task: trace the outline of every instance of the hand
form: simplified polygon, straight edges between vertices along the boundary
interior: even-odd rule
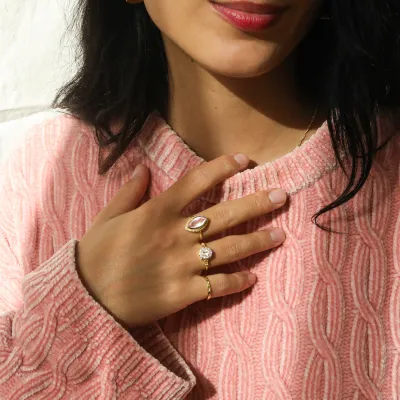
[[[181,215],[182,210],[195,198],[246,167],[249,161],[246,156],[239,154],[235,156],[225,155],[196,167],[160,195],[137,207],[145,193],[149,182],[149,171],[144,165],[138,165],[131,180],[125,184],[105,208],[98,214],[89,230],[77,245],[77,270],[84,284],[98,302],[122,324],[131,327],[146,324],[165,317],[207,297],[207,285],[202,273],[205,264],[198,258],[199,234],[187,232],[184,228],[188,219]],[[211,259],[208,274],[211,284],[213,297],[223,296],[242,291],[254,284],[256,276],[246,271],[229,274],[213,274],[213,267],[233,262],[277,246],[285,239],[284,233],[278,228],[273,229],[276,234],[273,241],[269,231],[259,231],[241,235],[233,235],[209,242],[208,238],[222,231],[281,207],[286,202],[286,193],[278,204],[271,202],[269,192],[263,191],[239,199],[220,203],[200,213],[212,221],[203,233],[205,242],[214,252],[215,257]]]

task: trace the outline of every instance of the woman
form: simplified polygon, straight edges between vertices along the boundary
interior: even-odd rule
[[[81,63],[76,77],[59,91],[53,105],[65,113],[35,128],[1,171],[0,258],[1,290],[0,395],[8,399],[282,399],[400,399],[400,144],[396,119],[400,102],[400,7],[397,1],[301,0],[259,1],[208,0],[81,0],[75,14],[81,30]]]

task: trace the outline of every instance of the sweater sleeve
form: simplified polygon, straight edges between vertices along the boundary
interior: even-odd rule
[[[184,399],[195,384],[195,377],[183,359],[164,335],[157,323],[128,332],[111,317],[89,294],[79,279],[75,266],[76,239],[70,240],[41,265],[32,265],[29,272],[25,273],[19,255],[17,236],[25,234],[14,229],[18,226],[13,215],[13,188],[20,183],[11,184],[14,175],[8,161],[0,170],[0,369],[0,398],[15,399],[126,399],[175,400]],[[23,201],[30,201],[28,195]]]

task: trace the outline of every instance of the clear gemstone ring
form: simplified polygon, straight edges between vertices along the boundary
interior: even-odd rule
[[[199,257],[203,262],[205,266],[204,272],[207,273],[209,265],[209,260],[212,258],[213,254],[213,250],[208,247],[207,247],[205,243],[201,243],[201,247],[198,253]]]
[[[202,242],[202,246],[199,251],[199,256],[201,260],[207,260],[211,259],[212,255],[213,255],[213,251],[203,243]]]

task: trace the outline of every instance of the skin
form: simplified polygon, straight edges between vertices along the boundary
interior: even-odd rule
[[[312,25],[319,12],[321,0],[252,0],[259,3],[279,4],[288,7],[278,23],[262,32],[252,33],[241,31],[224,20],[214,11],[208,0],[144,0],[147,11],[162,33],[171,73],[171,93],[167,121],[172,127],[193,150],[207,161],[224,154],[241,151],[248,155],[255,165],[271,161],[289,152],[295,148],[311,120],[315,108],[314,104],[299,103],[296,99],[294,76],[295,49]],[[318,116],[308,139],[322,123],[323,116]],[[137,4],[141,1],[130,1]]]
[[[149,184],[149,170],[141,164],[136,169],[133,179],[123,186],[107,206],[98,214],[89,230],[79,242],[76,249],[76,265],[79,276],[91,295],[118,321],[128,329],[161,319],[207,297],[207,287],[202,273],[205,264],[196,256],[200,247],[198,235],[184,231],[187,219],[181,216],[181,211],[202,193],[247,167],[249,159],[243,154],[237,159],[230,155],[225,155],[196,167],[159,196],[137,207]],[[221,239],[212,240],[212,236],[229,228],[277,209],[286,202],[286,194],[277,202],[271,202],[270,191],[262,191],[239,199],[218,204],[200,213],[212,221],[204,232],[204,239],[214,253],[208,274],[212,289],[212,297],[220,297],[245,290],[254,284],[256,276],[248,271],[242,271],[229,274],[212,272],[214,267],[227,264],[280,245],[286,236],[280,229],[274,229],[281,235],[271,236],[272,230],[263,230],[241,235],[230,235]]]
[[[171,94],[168,121],[194,151],[208,161],[194,168],[162,194],[138,206],[149,185],[149,170],[141,164],[137,167],[133,179],[125,185],[99,214],[86,234],[77,245],[77,271],[82,281],[93,297],[121,323],[128,328],[156,321],[207,297],[207,287],[202,273],[204,266],[197,254],[200,247],[198,236],[184,230],[187,219],[182,216],[182,210],[202,193],[249,166],[249,157],[243,154],[234,156],[237,151],[245,152],[254,160],[264,162],[294,148],[314,111],[307,105],[298,103],[294,94],[293,64],[295,47],[311,25],[319,6],[319,0],[283,0],[289,9],[274,27],[260,34],[248,34],[235,29],[214,13],[207,0],[146,0],[145,4],[150,15],[162,32],[171,71]],[[256,277],[247,270],[230,274],[213,272],[213,267],[228,264],[280,245],[285,239],[285,233],[278,228],[227,236],[213,241],[213,235],[279,208],[286,202],[286,194],[281,191],[282,199],[274,202],[270,191],[263,191],[235,200],[221,203],[201,212],[212,221],[204,232],[204,240],[214,253],[208,273],[213,297],[225,296],[245,290],[255,283]]]

